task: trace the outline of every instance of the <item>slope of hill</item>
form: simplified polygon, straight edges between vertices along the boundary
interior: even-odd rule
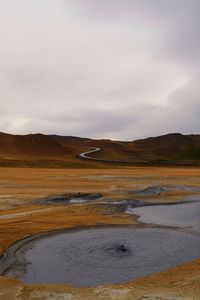
[[[74,144],[72,145],[80,145],[88,147],[97,147],[102,150],[91,155],[94,156],[92,157],[99,159],[122,161],[130,162],[135,163],[173,163],[194,163],[200,161],[200,135],[183,135],[179,133],[172,133],[166,135],[128,142],[118,141],[113,141],[108,139],[98,140],[84,138],[70,137],[66,137],[56,136],[56,140],[64,145]]]
[[[200,135],[184,135],[177,133],[128,142],[107,140],[109,139],[98,140],[68,136],[48,135],[39,134],[19,135],[15,135],[0,133],[0,165],[45,166],[72,166],[70,167],[79,166],[92,167],[98,164],[94,161],[79,160],[77,155],[88,150],[92,147],[97,147],[102,150],[91,154],[95,159],[111,160],[120,163],[126,162],[143,164],[200,164]]]
[[[31,158],[29,159],[36,158],[41,158],[45,159],[54,158],[58,158],[65,158],[67,150],[70,154],[73,150],[69,144],[68,148],[67,148],[49,138],[48,136],[40,134],[33,134],[21,136],[22,135],[13,135],[2,133],[0,133],[0,158],[6,159]]]
[[[65,146],[68,146],[69,144],[76,145],[84,145],[88,143],[86,142],[95,141],[93,140],[88,138],[84,138],[71,136],[67,136],[53,135],[49,135],[48,137],[61,144]]]
[[[77,146],[69,143],[65,146],[53,139],[47,135],[39,134],[19,135],[15,135],[0,133],[0,166],[33,166],[52,167],[73,166],[76,164],[75,161],[76,154],[86,149],[78,145]]]
[[[97,139],[81,138],[77,137],[59,136],[49,136],[58,142],[65,146],[69,145],[69,144],[74,146],[72,147],[81,147],[79,146],[86,147],[83,149],[89,150],[91,146],[92,147],[97,147],[101,149],[101,151],[95,153],[94,157],[98,159],[112,160],[121,161],[125,161],[136,162],[139,160],[141,160],[139,155],[138,152],[131,148],[129,143],[120,141],[115,141],[107,139]]]
[[[167,160],[184,161],[182,160],[189,161],[200,161],[200,135],[183,135],[179,133],[172,133],[174,134],[169,134],[157,137],[154,137],[135,141],[131,143],[131,147],[147,159],[154,160]]]

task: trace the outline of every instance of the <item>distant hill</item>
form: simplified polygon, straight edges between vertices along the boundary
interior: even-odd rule
[[[200,161],[200,135],[183,135],[179,133],[172,133],[174,134],[169,134],[157,137],[153,137],[141,140],[138,140],[131,143],[132,148],[138,151],[138,153],[147,159],[154,160],[159,160],[188,161]]]
[[[142,164],[154,165],[157,164],[200,164],[200,135],[183,135],[178,133],[174,133],[130,142],[116,141],[105,139],[99,140],[69,136],[35,134],[23,135],[13,135],[4,133],[0,133],[0,166],[9,166],[18,165],[22,166],[67,167],[93,167],[99,165],[99,162],[82,160],[77,157],[79,153],[87,151],[92,147],[98,147],[102,150],[91,155],[95,158],[101,160],[113,160],[119,163]]]
[[[67,136],[53,135],[48,135],[48,137],[61,144],[65,146],[67,146],[71,144],[76,145],[84,145],[88,142],[93,141],[92,139],[87,138],[83,138],[71,136]]]
[[[58,143],[47,136],[41,134],[19,135],[13,135],[2,133],[0,133],[0,158],[12,159],[13,158],[41,158],[46,159],[53,158],[57,158],[57,159],[65,157],[67,150],[70,154],[72,151],[72,147],[71,149],[70,144],[67,148]]]
[[[86,149],[78,146],[74,145],[70,141],[68,144],[64,145],[47,135],[39,134],[19,135],[15,135],[0,133],[0,166],[51,166],[67,166],[74,165],[74,161],[77,153]]]
[[[91,155],[98,159],[113,160],[140,163],[196,163],[200,162],[200,135],[185,135],[178,133],[172,133],[170,134],[164,135],[156,137],[152,137],[140,140],[130,142],[118,141],[114,141],[107,139],[98,140],[85,138],[69,137],[53,136],[51,137],[60,143],[65,146],[70,144],[88,147],[98,147],[102,150]]]

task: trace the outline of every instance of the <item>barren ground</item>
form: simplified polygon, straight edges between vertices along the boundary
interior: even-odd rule
[[[133,167],[117,168],[110,169],[52,169],[0,168],[0,249],[1,255],[13,242],[36,233],[83,226],[110,224],[132,224],[137,223],[133,216],[129,216],[105,206],[99,206],[95,201],[89,204],[59,205],[45,204],[40,200],[49,196],[74,193],[100,193],[106,201],[129,199],[134,198],[129,192],[143,189],[149,186],[189,186],[200,187],[200,168],[141,168]],[[37,285],[33,286],[24,284],[12,278],[0,277],[0,299],[4,300],[17,299],[55,299],[59,300],[92,299],[180,299],[200,299],[200,259],[190,263],[135,281],[118,285],[101,287],[90,289],[81,289],[70,287],[66,285],[50,286]],[[193,192],[179,189],[149,197],[149,201],[158,202],[165,201],[169,202],[184,201],[184,196],[191,195]]]

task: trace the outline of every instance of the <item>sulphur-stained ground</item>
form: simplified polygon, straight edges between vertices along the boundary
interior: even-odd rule
[[[19,240],[37,233],[50,232],[55,230],[87,226],[114,224],[134,224],[138,221],[132,216],[127,215],[123,212],[108,205],[98,205],[99,201],[107,202],[136,199],[154,202],[168,202],[185,201],[188,195],[200,194],[200,168],[158,168],[116,167],[103,169],[76,169],[0,168],[0,251],[2,255],[10,245]],[[181,299],[200,299],[200,259],[184,265],[134,281],[117,285],[92,288],[77,288],[64,285],[26,285],[14,278],[0,277],[0,299],[4,300],[47,299],[53,300],[98,299],[166,299],[170,300]],[[103,197],[88,203],[76,203],[69,205],[65,203],[49,203],[46,199],[53,196],[73,195],[74,193],[99,194]],[[149,194],[148,187],[153,187],[153,192]],[[144,189],[145,193],[134,193]],[[170,187],[165,190],[161,187]]]

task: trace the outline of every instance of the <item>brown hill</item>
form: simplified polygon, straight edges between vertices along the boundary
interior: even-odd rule
[[[85,138],[54,136],[50,136],[54,139],[63,145],[83,146],[87,148],[92,147],[97,147],[101,149],[101,151],[91,154],[91,156],[98,159],[109,160],[124,161],[134,163],[151,163],[155,164],[166,163],[198,163],[200,160],[200,135],[185,135],[178,133],[172,133],[170,134],[164,135],[156,137],[152,137],[140,140],[129,142],[118,141],[114,141],[107,139],[98,140]]]
[[[65,146],[72,145],[73,145],[73,147],[76,145],[80,145],[84,146],[91,141],[91,142],[96,141],[88,138],[85,138],[70,136],[51,135],[48,136],[48,137],[61,144]]]
[[[46,135],[40,134],[19,135],[15,135],[0,133],[0,166],[13,167],[75,167],[79,167],[83,165],[90,165],[91,163],[84,162],[76,160],[76,155],[86,149],[78,145],[74,145],[70,143],[65,146]]]
[[[138,152],[141,156],[151,160],[161,160],[190,161],[196,161],[200,160],[200,135],[183,135],[179,133],[172,133],[174,134],[169,134],[157,137],[153,137],[141,140],[133,141],[135,142],[130,143],[132,148],[133,149]]]
[[[113,160],[118,162],[143,163],[151,164],[174,163],[189,163],[193,164],[200,163],[200,135],[184,135],[177,133],[128,142],[107,140],[109,139],[99,140],[67,136],[35,134],[23,135],[15,135],[0,133],[0,165],[4,165],[41,166],[62,166],[66,167],[83,166],[92,167],[96,165],[95,161],[91,161],[81,160],[77,157],[79,153],[87,151],[92,147],[98,147],[102,150],[91,154],[94,158],[106,160]]]
[[[62,137],[56,136],[52,136],[40,134],[16,135],[8,134],[4,133],[0,133],[0,166],[13,167],[94,167],[98,166],[98,163],[87,161],[82,161],[77,159],[77,155],[82,152],[87,151],[89,147],[83,145],[78,141],[81,139],[74,137]],[[63,138],[66,142],[62,141]]]
[[[66,155],[66,153],[73,153],[73,148],[69,145],[67,148],[49,138],[48,136],[40,134],[20,135],[13,135],[2,133],[0,133],[0,159],[28,159],[37,158],[48,159],[52,158],[63,159]]]
[[[50,137],[65,146],[69,145],[73,145],[73,147],[77,146],[81,147],[80,146],[84,147],[85,151],[86,151],[93,147],[97,147],[101,149],[101,151],[97,152],[96,153],[91,155],[98,159],[112,160],[123,161],[125,160],[133,162],[134,161],[138,161],[138,156],[137,158],[135,154],[136,154],[135,150],[131,148],[129,144],[126,142],[118,141],[114,141],[107,139],[98,139],[100,140],[95,139],[83,138],[67,136],[56,136],[52,135]]]

